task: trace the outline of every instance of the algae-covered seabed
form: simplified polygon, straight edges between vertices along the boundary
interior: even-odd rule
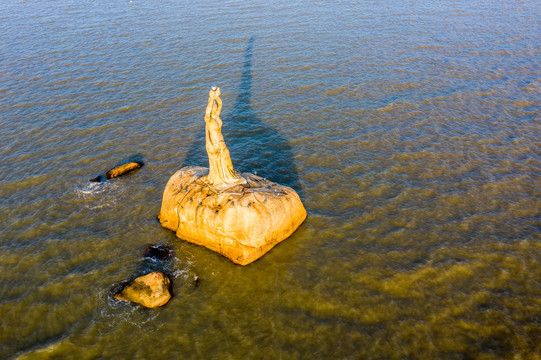
[[[0,358],[209,359],[539,359],[541,351],[540,137],[541,59],[539,42],[541,10],[537,1],[438,1],[403,4],[388,1],[332,2],[258,2],[254,3],[159,1],[78,2],[70,1],[0,2],[0,217]],[[210,85],[222,87],[224,133],[235,167],[293,187],[300,193],[309,216],[295,234],[252,265],[240,268],[218,254],[177,239],[156,221],[164,186],[171,175],[183,165],[205,165],[203,114]],[[172,276],[174,297],[165,307],[153,311],[111,300],[113,286],[153,269],[161,269]],[[135,173],[100,184],[89,185],[88,180],[135,154],[147,164]],[[144,262],[142,254],[147,244],[167,244],[175,250],[174,260],[164,263]]]

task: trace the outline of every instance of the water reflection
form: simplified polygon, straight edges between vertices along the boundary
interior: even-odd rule
[[[258,118],[251,106],[252,86],[252,55],[255,38],[253,35],[249,40],[245,53],[245,59],[241,79],[240,89],[233,110],[228,112],[226,103],[224,106],[226,114],[224,117],[223,134],[230,152],[235,169],[244,172],[256,173],[273,181],[294,188],[302,198],[302,191],[293,157],[292,147],[284,136]],[[208,166],[205,144],[204,126],[195,139],[185,160],[184,165],[193,165]]]

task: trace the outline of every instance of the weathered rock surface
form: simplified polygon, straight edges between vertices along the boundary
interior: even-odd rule
[[[160,217],[160,221],[163,226],[174,231],[179,238],[201,245],[218,252],[238,264],[245,265],[254,261],[263,255],[278,243],[290,236],[306,218],[306,211],[298,195],[292,188],[274,183],[252,174],[242,174],[248,183],[234,186],[226,190],[218,191],[207,185],[204,180],[208,172],[207,168],[191,166],[177,171],[170,179],[164,191]]]
[[[116,166],[107,171],[105,175],[99,175],[89,181],[93,182],[104,182],[107,180],[121,176],[127,174],[144,166],[144,163],[141,161],[129,161],[129,162]]]
[[[174,231],[179,238],[201,245],[218,252],[238,264],[245,265],[258,259],[278,243],[290,236],[306,218],[306,212],[298,195],[292,188],[274,183],[253,174],[241,174],[234,170],[228,150],[221,132],[222,122],[219,116],[222,105],[219,88],[213,87],[209,94],[209,99],[205,113],[206,133],[206,148],[209,161],[209,168],[193,166],[182,168],[172,176],[165,187],[159,219],[163,226]]]
[[[114,295],[114,299],[129,301],[140,304],[149,308],[153,308],[165,305],[171,299],[171,281],[166,275],[158,271],[157,271],[137,278],[127,285],[118,293]]]

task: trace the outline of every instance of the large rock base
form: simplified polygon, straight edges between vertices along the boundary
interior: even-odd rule
[[[247,182],[224,190],[216,190],[205,182],[205,177],[208,173],[208,168],[191,166],[182,168],[171,177],[164,190],[162,205],[159,217],[162,226],[175,231],[177,236],[192,243],[204,246],[225,256],[235,263],[245,265],[257,260],[278,243],[290,236],[306,218],[306,211],[298,195],[292,188],[277,184],[252,174],[242,174]]]

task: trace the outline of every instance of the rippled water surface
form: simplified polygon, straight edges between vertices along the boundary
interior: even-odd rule
[[[540,201],[541,8],[536,0],[487,1],[479,0],[396,2],[391,1],[203,2],[139,0],[101,1],[4,1],[0,1],[0,315],[0,358],[159,359],[539,359],[541,355],[541,284]],[[210,85],[222,87],[224,133],[235,167],[293,187],[300,193],[309,216],[296,233],[253,264],[241,268],[214,252],[178,239],[156,221],[165,183],[182,165],[206,165],[203,114]],[[168,273],[173,281],[174,298],[163,308],[151,310],[111,300],[111,288],[155,268]],[[99,185],[87,181],[125,159],[140,157],[147,164],[135,173]],[[162,264],[144,260],[142,253],[148,244],[171,245],[175,258]]]

